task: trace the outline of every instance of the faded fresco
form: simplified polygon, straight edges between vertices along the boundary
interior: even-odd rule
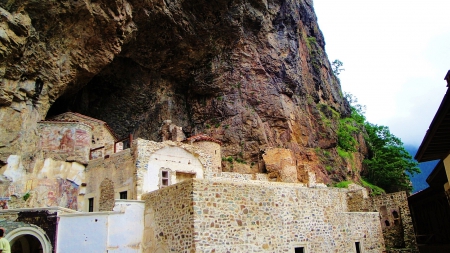
[[[31,202],[43,207],[59,206],[77,210],[78,207],[77,198],[79,191],[79,186],[69,180],[59,178],[57,179],[40,179],[35,182],[35,186],[32,192],[32,200]]]
[[[89,135],[86,131],[81,129],[77,129],[73,127],[60,127],[57,125],[55,126],[47,126],[42,128],[41,133],[41,146],[43,150],[50,150],[58,152],[72,152],[78,147],[90,147],[90,139]]]
[[[46,157],[53,157],[60,160],[65,160],[64,156],[70,156],[74,159],[84,162],[88,161],[89,157],[90,144],[91,140],[91,132],[81,128],[85,127],[77,124],[54,124],[48,123],[46,124],[42,124],[40,131],[40,143],[42,151],[46,154]]]

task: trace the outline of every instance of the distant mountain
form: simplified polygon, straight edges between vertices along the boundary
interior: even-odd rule
[[[419,167],[421,171],[422,172],[411,177],[410,175],[410,178],[413,185],[413,193],[426,189],[426,188],[430,186],[427,184],[426,180],[429,175],[435,167],[438,162],[438,160],[434,160],[436,161],[431,161],[427,162],[419,163]],[[405,145],[405,149],[414,157],[417,152],[418,148],[413,146]]]

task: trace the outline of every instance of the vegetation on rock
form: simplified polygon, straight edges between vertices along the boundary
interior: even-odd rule
[[[340,156],[344,159],[351,159],[352,153],[357,152],[358,142],[355,136],[362,131],[369,150],[368,156],[363,160],[364,169],[361,173],[367,181],[362,180],[363,184],[372,189],[374,193],[382,194],[383,190],[372,187],[375,185],[384,189],[388,192],[393,192],[402,190],[411,191],[412,187],[409,176],[420,172],[418,164],[405,149],[401,140],[390,132],[388,127],[374,124],[367,121],[364,115],[364,107],[355,103],[358,101],[350,94],[346,94],[346,97],[352,105],[352,112],[350,117],[340,118],[338,133],[338,145],[337,149]]]

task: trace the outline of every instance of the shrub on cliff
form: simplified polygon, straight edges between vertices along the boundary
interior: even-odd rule
[[[360,131],[364,133],[366,142],[369,149],[369,155],[365,158],[363,163],[365,168],[363,175],[369,182],[386,190],[386,192],[393,192],[402,190],[411,191],[412,187],[408,174],[413,175],[420,172],[418,164],[405,149],[401,140],[390,132],[388,127],[376,125],[367,121],[364,115],[364,107],[355,103],[358,101],[350,94],[346,94],[345,96],[352,106],[352,112],[349,118],[341,118],[338,131],[338,151],[342,158],[350,157],[350,153],[357,151],[358,142],[356,136]]]

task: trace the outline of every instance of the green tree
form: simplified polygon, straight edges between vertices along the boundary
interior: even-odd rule
[[[365,107],[357,104],[357,99],[351,94],[347,93],[343,96],[348,100],[351,105],[351,113],[350,117],[340,118],[338,133],[338,151],[342,158],[351,157],[351,152],[356,152],[358,144],[356,136],[363,131],[370,152],[363,162],[365,170],[363,176],[371,183],[384,189],[388,192],[393,192],[401,190],[412,191],[412,186],[408,175],[413,175],[420,172],[418,164],[410,155],[406,150],[401,140],[390,132],[388,127],[376,125],[367,121],[364,115]]]
[[[344,65],[343,64],[340,60],[337,59],[335,60],[331,63],[331,65],[333,73],[337,76],[343,71],[346,69],[340,68]]]
[[[412,191],[412,186],[408,174],[413,175],[420,172],[418,164],[405,149],[401,140],[390,132],[388,127],[373,124],[366,122],[365,127],[367,134],[367,140],[370,152],[368,159],[363,160],[367,168],[367,172],[366,177],[368,181],[384,189],[388,192],[393,192],[401,190]]]

